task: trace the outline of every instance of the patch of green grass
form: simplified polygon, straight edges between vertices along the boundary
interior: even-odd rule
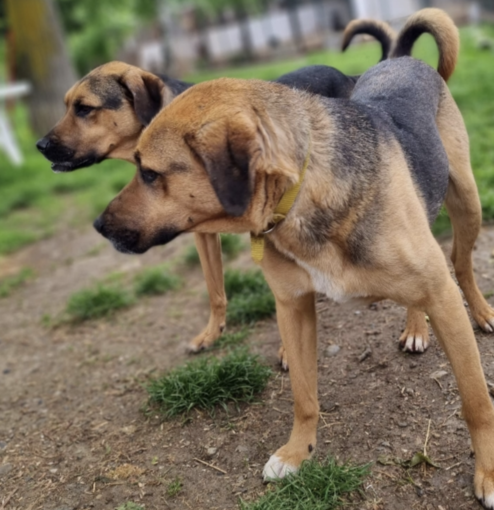
[[[228,302],[227,315],[227,321],[233,325],[240,324],[251,324],[255,322],[272,316],[275,312],[275,303],[274,298],[270,292],[271,291],[258,294],[241,294],[234,297]]]
[[[99,284],[95,288],[87,289],[72,294],[67,304],[66,312],[72,322],[79,322],[104,317],[110,315],[115,311],[130,306],[133,302],[133,297],[126,291],[118,287],[110,287]]]
[[[314,460],[304,462],[299,473],[290,475],[273,485],[257,501],[251,502],[240,501],[240,510],[332,510],[344,505],[344,496],[358,489],[369,470],[369,466],[353,466],[349,464],[338,465],[334,459],[329,458],[322,462],[318,462]]]
[[[149,404],[157,408],[165,417],[169,418],[181,414],[188,413],[195,408],[206,410],[212,415],[218,406],[227,409],[228,403],[250,402],[254,399],[255,395],[263,390],[271,374],[271,369],[260,362],[258,356],[251,354],[245,349],[236,349],[220,359],[213,357],[206,357],[195,360],[173,370],[161,377],[150,381],[146,388],[149,394]]]
[[[166,492],[169,497],[174,497],[179,494],[183,487],[183,485],[182,480],[178,476],[175,480],[168,485]]]
[[[229,259],[235,259],[245,246],[240,236],[233,234],[220,234],[222,253]]]
[[[175,274],[173,274],[166,268],[162,266],[145,269],[135,277],[135,292],[137,296],[150,295],[159,295],[178,288],[182,282],[181,278]]]
[[[30,131],[28,120],[28,111],[24,104],[19,102],[13,111],[10,119],[24,158],[22,165],[14,166],[2,153],[2,170],[0,174],[0,254],[7,254],[40,239],[53,234],[60,226],[72,221],[87,224],[95,218],[94,203],[99,198],[102,202],[98,215],[115,195],[117,183],[122,184],[129,181],[135,170],[134,166],[127,163],[116,161],[107,161],[93,167],[66,174],[55,174],[51,171],[50,164],[35,148],[37,136]],[[65,214],[70,209],[70,215]]]
[[[0,298],[8,297],[15,289],[19,287],[24,283],[31,277],[33,276],[33,271],[29,268],[23,268],[17,273],[13,275],[8,276],[4,278],[0,279]]]
[[[13,252],[21,248],[27,244],[29,244],[39,239],[39,238],[35,233],[27,231],[21,231],[15,230],[5,229],[0,231],[0,254],[8,254]]]
[[[227,320],[231,325],[240,324],[250,324],[259,320],[272,316],[275,312],[275,300],[260,270],[252,270],[244,272],[237,270],[227,270],[225,273],[225,288],[228,300],[227,316]]]
[[[214,343],[214,348],[219,349],[230,347],[234,347],[242,344],[245,339],[252,333],[252,329],[248,328],[244,328],[238,331],[225,333]]]
[[[200,264],[200,260],[198,252],[195,245],[191,245],[186,248],[183,259],[186,265],[191,266],[195,266]]]

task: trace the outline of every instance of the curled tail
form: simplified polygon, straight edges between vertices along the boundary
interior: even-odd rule
[[[342,51],[345,51],[354,37],[358,34],[367,34],[372,36],[380,42],[382,51],[381,61],[386,60],[389,56],[391,48],[396,37],[395,31],[386,23],[378,20],[368,19],[354,19],[346,27],[343,35],[342,46]]]
[[[457,62],[459,50],[459,37],[458,30],[451,18],[442,10],[435,8],[427,8],[419,11],[409,17],[406,23],[398,35],[393,49],[390,56],[392,58],[411,55],[413,45],[420,35],[426,32],[431,34],[435,40],[439,51],[439,55],[438,72],[445,81],[449,79],[453,72]]]

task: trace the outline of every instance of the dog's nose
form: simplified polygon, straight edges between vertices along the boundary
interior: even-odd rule
[[[100,216],[94,221],[93,225],[96,231],[101,234],[104,235],[104,221],[102,218],[102,216]]]
[[[46,137],[44,137],[39,140],[38,141],[36,144],[37,149],[42,153],[43,153],[46,151],[50,144],[50,140]]]

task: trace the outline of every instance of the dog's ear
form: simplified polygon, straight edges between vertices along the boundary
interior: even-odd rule
[[[266,130],[258,117],[244,114],[237,114],[229,118],[206,123],[197,130],[186,134],[184,138],[186,142],[196,156],[202,163],[209,176],[212,186],[222,206],[229,215],[238,217],[245,213],[251,201],[256,177],[259,173],[283,175],[289,185],[297,182],[298,176],[297,164],[288,161],[288,148],[285,154],[280,153],[279,140],[273,139],[275,133],[270,130]]]
[[[164,105],[165,101],[166,88],[164,83],[159,77],[147,72],[135,69],[132,69],[120,77],[118,81],[123,88],[127,96],[132,103],[137,117],[144,126],[147,126]]]

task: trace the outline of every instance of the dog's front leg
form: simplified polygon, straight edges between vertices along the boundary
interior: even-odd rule
[[[303,461],[310,457],[316,446],[317,426],[319,414],[319,407],[317,397],[317,340],[315,298],[308,275],[297,264],[282,257],[276,258],[272,253],[266,254],[263,266],[267,280],[275,296],[277,320],[284,347],[290,363],[290,378],[294,401],[294,422],[289,442],[275,452],[264,467],[263,474],[265,480],[282,478],[289,473],[297,471]]]
[[[220,236],[216,234],[195,233],[195,239],[202,269],[205,277],[210,303],[210,317],[207,325],[202,332],[191,341],[188,348],[192,352],[197,352],[212,345],[216,339],[220,337],[226,326],[226,313],[227,301],[224,286],[221,245]]]
[[[490,400],[474,335],[459,292],[445,266],[442,280],[436,287],[426,308],[434,331],[445,351],[451,363],[461,396],[464,416],[470,432],[476,459],[474,484],[476,497],[489,509],[494,509],[494,410]]]

